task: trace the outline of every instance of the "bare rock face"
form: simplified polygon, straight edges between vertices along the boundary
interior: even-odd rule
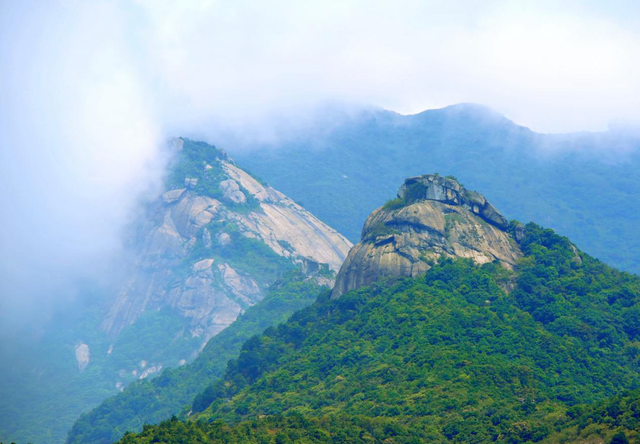
[[[507,231],[509,225],[506,219],[479,193],[468,191],[455,180],[432,175],[408,178],[398,192],[397,200],[374,211],[368,218],[363,229],[361,242],[351,250],[338,275],[331,297],[336,298],[349,291],[371,283],[382,277],[404,276],[413,277],[423,274],[441,257],[469,258],[480,264],[496,261],[511,269],[522,254],[516,242]]]
[[[183,189],[179,189],[168,191],[162,195],[162,198],[164,202],[168,204],[176,201],[180,199],[186,190],[186,188],[181,188]]]
[[[78,365],[78,369],[82,372],[86,368],[90,361],[90,349],[88,345],[83,342],[75,347],[75,353],[76,361]]]
[[[261,183],[235,165],[226,154],[219,150],[216,162],[203,163],[200,181],[193,177],[184,177],[184,187],[167,191],[150,206],[146,221],[138,230],[130,273],[117,292],[115,299],[102,323],[102,329],[116,337],[124,327],[135,322],[144,312],[169,307],[189,321],[189,330],[184,334],[202,339],[202,344],[233,322],[244,310],[262,299],[269,284],[261,281],[234,262],[233,268],[222,256],[215,254],[235,248],[231,236],[223,227],[231,225],[236,234],[262,242],[274,252],[307,271],[307,263],[324,264],[337,272],[352,246],[348,240],[278,191]],[[212,169],[218,173],[220,194],[213,194],[216,198],[205,195],[198,186]],[[246,206],[249,193],[253,198],[251,207]]]
[[[224,232],[221,232],[216,236],[216,240],[219,246],[227,246],[231,243],[231,239],[230,235]]]
[[[424,175],[406,179],[405,183],[401,186],[398,192],[398,197],[409,203],[421,200],[432,200],[452,205],[461,206],[479,216],[486,221],[504,230],[508,228],[509,224],[507,220],[480,194],[476,192],[467,190],[463,187],[453,178],[442,177],[438,175]]]
[[[196,178],[185,178],[184,183],[185,187],[190,188],[188,189],[193,189],[197,186],[198,182],[198,179]]]
[[[202,237],[202,241],[203,245],[207,248],[210,248],[212,244],[212,240],[210,231],[206,228],[203,228]]]
[[[352,245],[346,238],[314,216],[291,199],[273,188],[261,184],[255,179],[232,163],[222,161],[222,166],[229,177],[236,181],[256,199],[260,202],[260,210],[247,213],[228,213],[228,217],[236,222],[247,237],[254,237],[263,241],[276,253],[290,259],[297,264],[302,265],[305,260],[310,259],[319,263],[328,265],[333,271],[338,271],[345,259]]]

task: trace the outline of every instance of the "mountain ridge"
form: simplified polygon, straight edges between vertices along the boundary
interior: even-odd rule
[[[259,442],[278,433],[280,443],[300,439],[312,442],[398,442],[487,443],[543,442],[559,435],[601,443],[618,431],[626,439],[637,435],[622,426],[587,429],[573,436],[573,425],[586,423],[579,415],[602,415],[602,409],[591,410],[584,402],[635,405],[634,398],[607,399],[640,386],[640,356],[634,344],[640,337],[637,321],[640,310],[640,278],[611,268],[580,251],[571,241],[531,222],[518,231],[521,256],[510,269],[493,260],[478,264],[469,258],[443,257],[415,277],[386,276],[337,297],[322,296],[312,305],[294,314],[287,322],[245,342],[238,358],[230,361],[224,376],[195,398],[191,412],[183,414],[184,426],[175,420],[123,438],[125,444],[152,442],[162,436],[168,443],[198,436],[205,443],[222,442],[222,429],[232,442]],[[433,191],[426,186],[404,205],[424,204]],[[509,224],[515,238],[515,224]]]
[[[231,323],[244,308],[255,303],[262,297],[264,282],[249,273],[240,271],[219,257],[225,248],[234,248],[234,239],[244,237],[262,242],[276,254],[306,269],[319,269],[322,263],[337,271],[351,245],[346,239],[277,190],[261,184],[247,173],[238,168],[225,152],[189,140],[175,139],[172,143],[178,157],[193,156],[187,171],[180,171],[179,176],[169,177],[168,189],[151,207],[150,226],[140,228],[136,262],[133,272],[125,281],[100,328],[115,337],[124,326],[132,324],[143,312],[167,305],[174,307],[185,317],[190,318],[192,325],[191,334],[202,337],[203,343]],[[172,270],[187,260],[192,266],[186,277],[175,281]],[[217,281],[222,291],[210,287]]]
[[[405,178],[422,174],[426,171],[441,172],[464,178],[467,187],[480,190],[497,207],[512,218],[524,221],[534,220],[570,237],[588,253],[624,270],[640,273],[639,243],[640,233],[636,222],[640,217],[640,139],[609,132],[585,134],[539,134],[515,123],[462,112],[467,106],[449,109],[429,110],[414,117],[381,110],[367,110],[358,115],[354,113],[348,118],[338,115],[336,125],[311,128],[308,133],[282,137],[273,142],[255,142],[231,149],[236,159],[297,201],[305,202],[308,209],[335,227],[353,242],[359,242],[362,225],[371,212],[385,203]]]
[[[4,395],[0,402],[0,439],[48,444],[61,443],[79,415],[99,405],[103,400],[124,390],[129,384],[158,376],[167,368],[180,368],[194,359],[212,338],[234,322],[242,313],[282,287],[293,288],[298,280],[314,288],[298,299],[282,293],[273,313],[261,304],[266,327],[286,313],[309,302],[316,289],[332,285],[335,275],[351,245],[344,237],[289,198],[242,170],[226,152],[206,143],[180,138],[169,141],[169,149],[172,153],[160,195],[145,203],[129,230],[128,243],[123,251],[114,282],[103,287],[94,282],[87,282],[79,292],[77,304],[71,302],[64,312],[42,327],[42,339],[15,353],[28,356],[3,372]],[[161,403],[157,402],[144,411],[144,419],[152,418]],[[190,398],[178,383],[175,400]],[[142,385],[142,393],[149,387],[164,396],[163,387]],[[227,359],[232,356],[225,351],[207,359]],[[247,326],[241,332],[261,333],[254,324]],[[208,369],[216,365],[199,366],[209,378]],[[190,369],[190,377],[200,373]],[[168,412],[175,406],[169,402]],[[229,346],[230,353],[238,350]]]

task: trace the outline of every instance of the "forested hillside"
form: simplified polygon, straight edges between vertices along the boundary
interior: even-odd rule
[[[172,421],[158,428],[146,428],[141,437],[127,436],[123,442],[144,442],[164,436],[201,436],[202,442],[217,442],[227,424],[235,425],[229,439],[251,436],[250,442],[263,442],[264,436],[279,436],[279,443],[304,437],[312,442],[369,438],[375,442],[523,442],[550,439],[557,433],[575,437],[592,434],[609,439],[621,430],[629,440],[638,436],[631,432],[635,414],[604,407],[580,407],[586,403],[606,402],[602,406],[635,406],[633,398],[608,398],[640,386],[638,315],[640,311],[640,278],[615,270],[579,251],[565,238],[530,223],[520,244],[525,256],[514,273],[496,264],[476,265],[468,261],[445,259],[418,279],[383,280],[332,300],[325,298],[294,315],[290,321],[246,342],[238,359],[230,362],[224,377],[196,398],[189,420],[215,421],[212,425],[184,425]],[[588,414],[605,425],[583,429]],[[619,424],[608,423],[604,415],[619,417]]]

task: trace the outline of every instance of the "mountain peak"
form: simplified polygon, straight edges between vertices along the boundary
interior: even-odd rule
[[[482,194],[465,189],[463,185],[459,183],[455,177],[449,176],[444,177],[437,174],[428,174],[424,175],[408,178],[400,188],[398,192],[398,198],[404,200],[407,204],[411,204],[421,200],[431,200],[445,203],[445,204],[464,207],[488,222],[505,231],[509,226],[507,219],[503,216],[486,200]]]
[[[336,298],[349,291],[370,283],[382,277],[414,277],[424,273],[443,257],[469,258],[480,264],[496,261],[511,269],[522,254],[517,244],[508,232],[509,222],[479,193],[468,190],[454,177],[429,174],[406,179],[398,191],[398,197],[373,212],[368,218],[363,228],[361,242],[352,248],[338,275],[332,296]]]
[[[189,335],[193,338],[202,338],[202,344],[228,326],[248,307],[261,300],[272,284],[289,269],[298,268],[318,281],[328,285],[332,280],[321,274],[324,270],[330,275],[339,268],[352,243],[286,196],[243,170],[222,150],[206,143],[179,137],[168,142],[175,155],[166,178],[164,194],[149,205],[132,244],[133,254],[136,260],[102,323],[102,329],[114,338],[126,327],[148,312],[156,311],[168,306],[180,317],[189,321]]]

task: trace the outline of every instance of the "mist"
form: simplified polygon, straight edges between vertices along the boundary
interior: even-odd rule
[[[624,122],[636,132],[640,114],[640,24],[640,8],[635,2],[519,2],[425,1],[253,2],[139,0],[135,1],[102,1],[0,2],[0,88],[2,93],[0,171],[2,220],[0,234],[1,310],[6,317],[55,304],[58,298],[72,297],[74,283],[80,279],[103,277],[104,266],[122,253],[120,236],[138,202],[157,191],[166,159],[162,146],[167,137],[181,135],[215,140],[266,139],[274,143],[294,132],[318,126],[330,108],[348,116],[368,107],[379,107],[407,114],[463,102],[482,103],[537,132],[605,131],[610,122]]]

